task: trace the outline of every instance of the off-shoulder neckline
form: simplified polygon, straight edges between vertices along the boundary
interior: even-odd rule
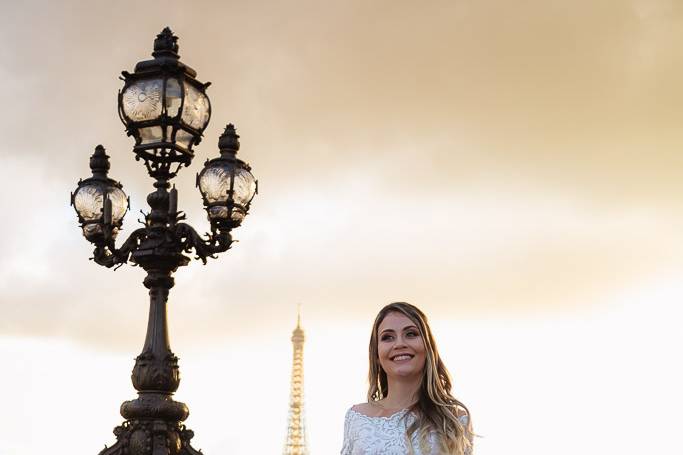
[[[399,410],[388,416],[370,416],[355,410],[352,406],[349,410],[349,411],[353,413],[368,419],[373,419],[388,420],[394,418],[395,416],[405,414],[410,409],[406,408]]]
[[[388,420],[394,418],[395,416],[404,414],[411,410],[408,408],[406,408],[399,410],[388,416],[369,416],[361,412],[357,411],[352,407],[350,407],[348,412],[352,413],[365,418],[369,419]],[[461,423],[467,424],[469,420],[467,413],[457,417]]]

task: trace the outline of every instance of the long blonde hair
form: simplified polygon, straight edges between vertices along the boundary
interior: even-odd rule
[[[424,313],[413,305],[403,302],[394,302],[381,309],[374,321],[369,346],[369,388],[367,398],[369,402],[381,400],[388,395],[387,375],[380,365],[378,350],[378,327],[390,312],[398,312],[409,318],[417,327],[424,344],[426,353],[425,365],[422,376],[418,399],[411,409],[417,416],[416,420],[408,429],[408,440],[418,429],[420,439],[424,444],[430,431],[436,431],[445,454],[461,455],[470,454],[472,429],[470,414],[466,406],[451,395],[452,382],[449,374],[439,355],[436,344]],[[467,415],[467,423],[463,424],[457,417]]]

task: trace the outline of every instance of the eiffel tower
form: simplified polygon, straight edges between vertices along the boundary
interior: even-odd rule
[[[284,455],[309,455],[306,439],[304,416],[303,385],[303,350],[305,338],[303,329],[301,327],[300,309],[297,316],[297,325],[292,334],[291,340],[293,345],[293,361],[291,379],[290,399],[287,434],[284,451]]]

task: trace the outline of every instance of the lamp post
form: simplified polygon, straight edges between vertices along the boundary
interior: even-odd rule
[[[173,272],[191,261],[184,253],[193,252],[202,261],[228,250],[232,243],[230,231],[241,224],[257,191],[257,184],[248,165],[236,157],[240,142],[234,126],[229,124],[219,139],[220,157],[208,161],[196,178],[212,228],[204,239],[190,225],[181,222],[186,217],[178,208],[177,190],[168,183],[181,169],[190,165],[194,154],[193,146],[199,143],[210,118],[211,110],[205,84],[196,79],[196,71],[179,61],[177,39],[168,27],[154,41],[153,59],[137,63],[133,74],[123,71],[124,86],[118,97],[119,113],[128,134],[136,140],[133,149],[136,160],[142,160],[154,182],[155,190],[146,197],[151,210],[145,214],[144,226],[133,231],[118,249],[115,241],[130,203],[120,184],[108,177],[109,157],[99,144],[90,159],[91,177],[80,181],[71,199],[86,239],[95,245],[93,259],[97,264],[107,267],[120,266],[130,261],[147,272],[143,284],[149,289],[150,309],[147,330],[142,352],[136,359],[131,378],[139,397],[122,403],[120,412],[125,421],[113,431],[118,441],[114,445],[101,451],[99,455],[200,455],[189,443],[194,434],[181,423],[189,416],[188,406],[172,398],[180,383],[178,360],[170,348],[166,314],[166,307],[169,291],[174,285]]]

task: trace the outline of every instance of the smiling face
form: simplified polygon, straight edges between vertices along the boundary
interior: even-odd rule
[[[424,342],[417,326],[412,320],[400,312],[394,311],[389,312],[379,325],[377,333],[377,348],[380,365],[388,377],[403,378],[420,377],[424,369],[426,354]]]

